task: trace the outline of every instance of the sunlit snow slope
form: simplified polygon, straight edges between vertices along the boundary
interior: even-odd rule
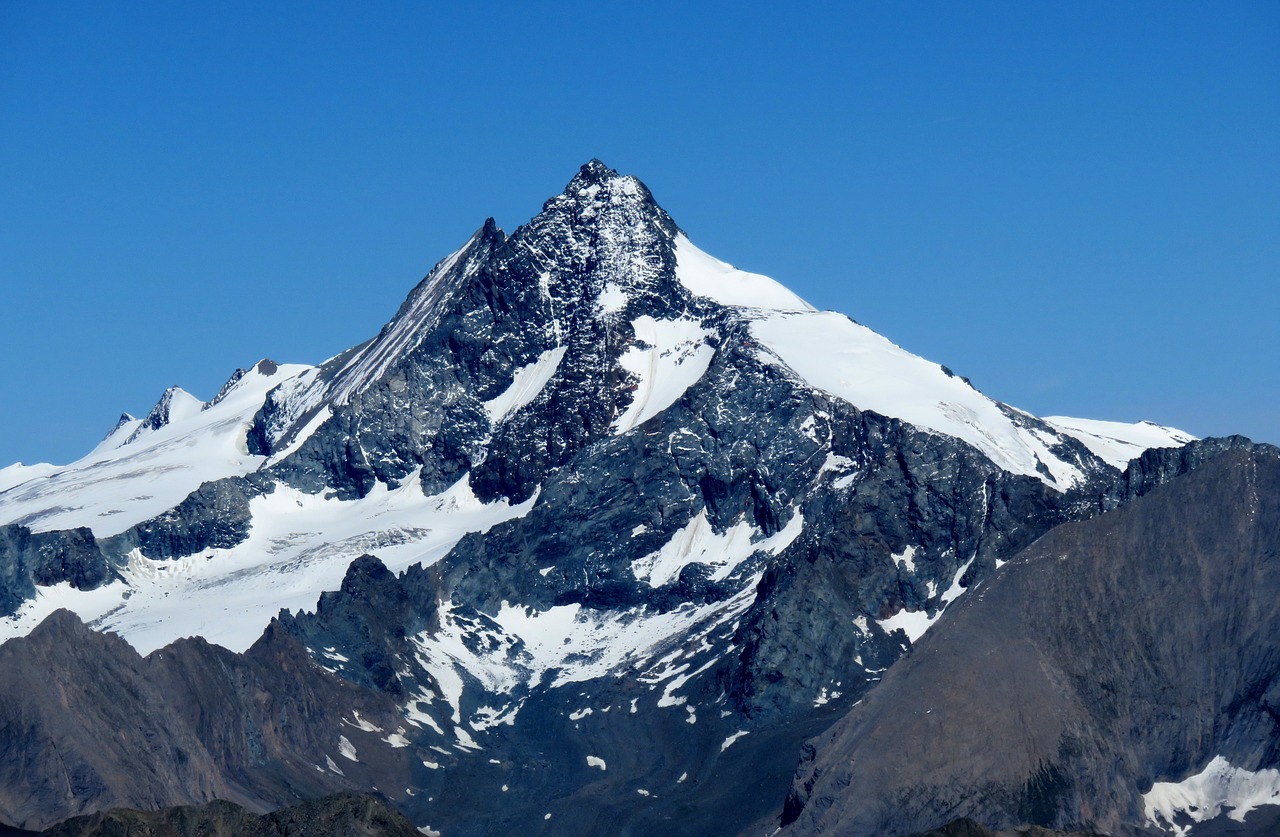
[[[28,478],[6,487],[0,482],[0,524],[17,523],[39,532],[88,527],[98,538],[114,535],[176,506],[202,483],[254,471],[264,459],[248,454],[244,438],[248,427],[270,389],[309,370],[307,365],[276,365],[268,361],[259,364],[225,388],[218,398],[206,405],[178,388],[167,392],[161,405],[175,407],[165,411],[163,426],[151,428],[142,420],[124,421],[88,455],[64,467],[32,466],[16,474],[14,479]]]

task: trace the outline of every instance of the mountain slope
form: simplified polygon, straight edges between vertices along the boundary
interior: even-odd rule
[[[268,770],[229,749],[209,753],[199,793],[233,786],[262,806],[280,804],[311,769],[330,787],[364,788],[354,776],[327,771],[333,731],[361,701],[381,707],[377,726],[410,767],[387,765],[377,785],[414,820],[461,835],[503,832],[730,833],[773,810],[789,784],[796,748],[876,687],[884,672],[972,589],[1055,525],[1104,513],[1165,474],[1119,470],[1117,451],[1188,441],[1172,429],[1051,424],[984,396],[962,379],[838,314],[818,312],[771,279],[735,270],[699,251],[639,182],[592,161],[528,223],[508,235],[490,221],[429,273],[375,338],[313,368],[258,364],[207,405],[171,390],[146,420],[126,419],[91,456],[66,468],[6,471],[0,506],[0,635],[16,645],[59,606],[125,638],[148,662],[115,654],[123,673],[159,665],[191,634],[206,641],[194,670],[249,671],[234,677],[183,680],[178,706],[207,706],[207,692],[242,701],[240,683],[266,678],[255,655],[262,641],[302,650],[314,665],[289,664],[290,678],[263,681],[288,699],[329,689],[313,678],[328,671],[353,689],[283,745]],[[184,781],[91,782],[95,795],[40,796],[52,816],[151,792],[153,804],[183,802]],[[25,785],[54,786],[55,765],[32,766]],[[45,723],[94,730],[52,703]],[[147,493],[154,474],[175,475],[163,492]],[[163,699],[139,685],[136,711]],[[112,757],[122,766],[147,756],[134,749]],[[250,713],[235,730],[271,725]],[[67,659],[66,676],[90,662]]]
[[[1267,446],[1228,449],[1215,441],[1202,464],[1096,519],[1062,525],[1046,535],[954,608],[864,702],[811,744],[787,805],[784,834],[891,834],[923,829],[960,814],[999,828],[1025,822],[1119,833],[1145,828],[1175,830],[1219,814],[1224,801],[1241,817],[1257,804],[1280,804],[1280,714],[1280,450]],[[1216,784],[1184,782],[1219,759],[1236,769]],[[1145,459],[1177,460],[1169,451]]]
[[[89,631],[71,612],[57,611],[29,636],[0,645],[0,802],[0,819],[28,828],[42,828],[69,816],[119,807],[150,808],[227,799],[259,812],[352,787],[361,789],[426,772],[405,747],[386,743],[403,724],[393,703],[378,694],[362,690],[323,670],[299,644],[271,630],[245,655],[237,655],[198,639],[183,640],[143,658],[118,637]],[[359,762],[342,757],[348,746],[360,746]],[[374,736],[375,724],[392,731]]]
[[[153,812],[122,809],[71,819],[40,832],[48,837],[115,837],[119,835],[144,835],[158,837],[418,837],[421,833],[401,816],[374,797],[351,794],[337,794],[318,800],[289,807],[261,817],[229,802],[219,801],[200,806],[182,806]]]
[[[797,494],[813,486],[817,470],[853,481],[844,456],[831,448],[829,419],[872,410],[975,450],[1003,472],[1035,477],[1056,490],[1084,489],[1116,463],[1097,459],[1069,433],[989,400],[941,367],[913,356],[840,315],[816,312],[772,280],[735,270],[696,249],[639,182],[592,162],[541,213],[509,238],[490,222],[425,278],[378,337],[316,368],[263,363],[234,377],[207,406],[171,389],[145,420],[126,420],[88,457],[63,469],[37,473],[0,493],[0,518],[14,542],[42,536],[39,551],[57,550],[61,559],[43,572],[24,546],[0,551],[0,567],[13,566],[0,636],[21,635],[58,606],[69,607],[149,651],[181,636],[200,633],[235,650],[246,648],[278,607],[307,608],[321,591],[335,588],[350,560],[374,548],[393,570],[440,559],[462,535],[526,513],[546,481],[581,453],[604,453],[614,437],[638,434],[642,425],[694,399],[701,411],[681,433],[690,440],[720,431],[711,415],[770,412],[769,396],[809,398],[816,405],[783,433],[808,457],[785,466],[799,472],[796,484],[777,488],[757,474],[754,492]],[[225,602],[233,602],[243,630],[217,632]],[[731,386],[745,386],[757,397],[747,404],[719,403]],[[1157,428],[1143,444],[1180,443],[1189,437]],[[725,473],[687,489],[695,496],[713,493]],[[166,592],[181,593],[187,607],[166,608]],[[717,531],[735,524],[712,509],[711,523]],[[936,583],[948,590],[952,567]],[[662,531],[673,537],[686,520]],[[776,506],[763,514],[788,517]]]

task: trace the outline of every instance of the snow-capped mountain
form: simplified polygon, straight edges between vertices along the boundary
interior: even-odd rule
[[[451,835],[506,831],[731,833],[780,810],[801,744],[857,703],[958,602],[1051,528],[1108,512],[1166,474],[1125,468],[1143,451],[1192,443],[1190,435],[1155,425],[1035,417],[986,397],[948,369],[914,355],[841,314],[817,311],[771,278],[739,271],[699,250],[638,181],[592,161],[531,221],[508,235],[490,221],[431,270],[376,337],[315,367],[261,362],[237,375],[207,404],[174,387],[144,420],[127,417],[85,458],[66,466],[15,466],[0,471],[0,631],[15,649],[58,607],[129,643],[110,646],[111,677],[172,676],[175,655],[234,695],[326,695],[333,702],[303,734],[272,739],[267,715],[233,721],[244,742],[228,744],[215,708],[189,733],[208,756],[208,775],[184,797],[177,779],[162,793],[86,766],[93,794],[65,801],[45,784],[10,777],[0,818],[37,825],[99,804],[200,800],[230,789],[261,809],[319,790],[377,787],[416,822]],[[177,691],[202,701],[188,677]],[[262,673],[282,665],[294,679]]]
[[[697,249],[635,181],[592,163],[532,222],[509,239],[489,223],[431,271],[377,338],[319,367],[260,363],[235,375],[207,404],[174,386],[141,421],[126,416],[90,455],[61,469],[14,470],[0,500],[0,520],[42,533],[85,528],[107,548],[116,580],[93,593],[45,589],[2,629],[9,636],[24,632],[56,606],[66,606],[149,651],[181,636],[202,635],[237,651],[248,647],[279,608],[309,608],[321,591],[336,588],[348,563],[364,551],[375,551],[394,570],[440,559],[461,536],[527,512],[538,480],[494,478],[496,467],[524,470],[532,456],[565,460],[569,451],[631,432],[670,408],[704,379],[729,374],[775,380],[966,443],[1008,474],[1032,476],[1063,492],[1105,469],[1089,452],[1116,468],[1148,447],[1184,443],[1192,437],[1167,428],[1057,418],[1045,423],[991,400],[940,366],[917,357],[840,314],[818,311],[769,278],[736,270]],[[235,489],[250,502],[246,539],[213,552],[152,554],[119,536],[177,507],[204,484],[251,475],[255,479]],[[848,470],[824,438],[827,416],[816,410],[800,431],[826,455],[812,475]],[[579,397],[583,417],[570,416],[573,438],[547,441],[538,437],[563,431],[537,409]],[[242,618],[222,630],[203,612],[231,601]],[[736,530],[746,559],[760,531],[742,520]],[[714,358],[740,352],[728,371],[707,375]],[[712,539],[699,549],[721,551],[704,515],[697,530]],[[177,597],[184,603],[167,614],[158,598]],[[476,469],[483,471],[482,502],[472,485]],[[230,575],[243,579],[245,590],[227,589]],[[511,431],[537,424],[534,439]],[[685,540],[695,537],[687,527],[668,533]],[[376,427],[357,420],[377,411]],[[272,578],[289,565],[288,582]]]

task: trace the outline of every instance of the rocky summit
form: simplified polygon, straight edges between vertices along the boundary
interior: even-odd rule
[[[425,834],[909,834],[970,816],[975,827],[1193,833],[1268,808],[1280,737],[1268,724],[1274,640],[1266,607],[1274,450],[1239,438],[1199,441],[1171,427],[1032,415],[988,398],[951,370],[914,355],[839,313],[818,311],[772,279],[738,270],[699,250],[640,182],[592,160],[529,222],[508,235],[490,220],[427,274],[377,336],[317,366],[256,362],[236,371],[209,402],[172,387],[143,420],[126,415],[87,456],[67,466],[10,466],[0,476],[0,821],[30,830],[120,807],[154,810],[226,800],[253,816],[340,792],[376,792]],[[1158,515],[1180,504],[1197,509],[1165,527]],[[1245,468],[1259,491],[1224,489]],[[1183,556],[1175,544],[1203,537],[1204,550]],[[925,666],[944,647],[950,668]]]

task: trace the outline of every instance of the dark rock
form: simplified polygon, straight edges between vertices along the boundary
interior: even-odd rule
[[[993,831],[968,818],[960,818],[939,827],[911,835],[908,837],[1103,837],[1093,832],[1063,831],[1031,825],[1020,826],[999,831]]]
[[[1114,832],[1146,828],[1140,796],[1156,781],[1181,781],[1219,755],[1243,769],[1274,768],[1280,761],[1280,728],[1275,711],[1280,690],[1280,452],[1269,446],[1244,447],[1231,441],[1193,446],[1181,460],[1199,465],[1097,519],[1056,527],[955,606],[859,706],[814,742],[814,756],[800,766],[787,807],[788,833],[900,834],[960,813],[1002,829],[1030,819],[1041,826]]]
[[[83,550],[110,571],[135,549],[155,561],[243,544],[253,524],[250,501],[280,485],[345,501],[413,480],[430,496],[454,486],[482,502],[530,503],[518,518],[464,537],[438,562],[394,575],[373,555],[355,560],[338,590],[321,595],[314,613],[282,613],[248,654],[236,655],[198,640],[183,640],[143,660],[88,639],[89,659],[40,651],[56,680],[82,669],[86,680],[65,701],[39,687],[0,711],[0,733],[36,751],[21,716],[56,738],[85,788],[60,797],[52,757],[6,777],[24,818],[41,805],[66,814],[110,804],[202,802],[218,794],[261,808],[346,787],[381,786],[401,808],[453,836],[501,833],[730,834],[773,813],[788,789],[798,748],[867,695],[912,645],[908,636],[881,623],[904,610],[934,617],[961,591],[983,590],[999,567],[1057,526],[1108,512],[1197,465],[1208,455],[1154,454],[1124,475],[1033,417],[1003,407],[1006,417],[1080,472],[1078,485],[1060,492],[1033,476],[1014,476],[960,440],[856,407],[816,389],[766,353],[752,334],[753,313],[693,295],[676,277],[676,225],[639,182],[592,160],[534,219],[508,236],[491,220],[423,279],[377,337],[272,390],[246,433],[248,452],[269,458],[255,474],[205,483],[172,510]],[[617,425],[647,394],[621,358],[647,348],[645,318],[699,329],[697,378],[670,404],[623,434]],[[606,655],[585,643],[571,655],[504,632],[498,618],[529,617],[572,607],[585,633],[619,631]],[[1067,802],[1071,775],[1048,767],[1007,791],[1013,810],[1041,820]],[[163,723],[175,730],[148,750],[130,738],[95,761],[85,742],[114,730]],[[493,405],[531,364],[547,361],[545,384],[504,413]],[[787,809],[790,818],[837,802],[813,774]],[[16,602],[35,591],[31,559],[12,559],[6,578]],[[731,566],[696,548],[732,532],[743,552]],[[657,621],[678,625],[632,654],[629,631]],[[350,765],[334,749],[338,734],[368,738]],[[655,577],[643,567],[665,548],[681,566]],[[62,578],[78,565],[68,558],[40,578]],[[117,701],[108,718],[92,701]],[[375,738],[351,712],[382,728]]]
[[[369,795],[342,793],[287,807],[265,815],[258,815],[230,802],[217,800],[198,806],[179,806],[153,811],[118,809],[70,819],[39,833],[51,837],[421,837],[421,833],[383,799]]]
[[[68,581],[77,590],[94,590],[114,577],[113,564],[106,556],[90,530],[86,528],[35,533],[25,526],[12,524],[0,527],[0,617],[13,614],[24,601],[35,595],[35,585],[49,586]]]
[[[403,746],[393,748],[385,739],[394,732],[412,737],[391,700],[337,678],[312,661],[304,648],[278,631],[269,630],[246,655],[237,655],[199,639],[181,640],[142,659],[119,637],[95,633],[68,611],[56,611],[29,635],[0,645],[0,786],[0,820],[36,829],[67,817],[122,806],[144,809],[227,798],[258,812],[336,791],[381,786],[402,791],[424,772],[419,752],[405,737]],[[343,756],[340,737],[347,738],[361,759],[355,762]]]
[[[105,541],[104,548],[119,561],[132,549],[139,548],[145,557],[155,560],[165,560],[196,554],[206,549],[229,548],[239,544],[247,537],[251,523],[249,500],[270,490],[255,475],[245,478],[235,477],[205,483],[174,508]]]

